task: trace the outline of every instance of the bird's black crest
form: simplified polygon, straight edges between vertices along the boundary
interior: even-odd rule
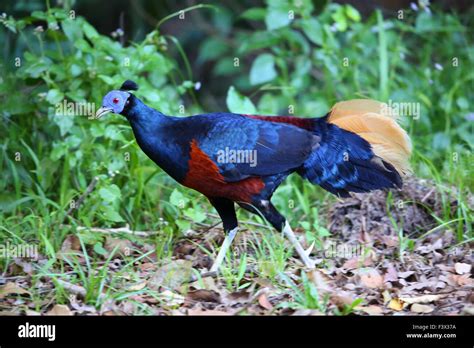
[[[138,90],[139,87],[138,86],[135,82],[130,80],[126,80],[122,85],[120,88],[120,90],[126,91],[135,90],[135,91]]]

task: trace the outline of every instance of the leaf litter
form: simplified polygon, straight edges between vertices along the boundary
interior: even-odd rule
[[[262,235],[260,231],[241,230],[233,245],[233,258],[227,266],[232,275],[222,274],[217,278],[205,277],[190,282],[191,277],[209,270],[213,259],[202,249],[213,250],[223,238],[223,230],[217,227],[202,231],[194,231],[175,244],[171,259],[157,261],[154,252],[147,257],[138,257],[129,271],[123,272],[122,267],[133,257],[153,252],[154,246],[146,243],[133,243],[127,239],[107,237],[104,246],[106,252],[94,272],[107,266],[105,284],[95,302],[89,298],[87,285],[74,278],[75,270],[66,264],[61,284],[75,283],[63,288],[69,299],[64,303],[55,303],[56,283],[47,277],[36,277],[35,273],[49,261],[43,256],[34,261],[15,259],[9,266],[0,282],[0,315],[131,315],[138,314],[161,315],[330,315],[338,313],[365,315],[474,315],[474,306],[471,243],[466,243],[453,247],[456,242],[455,235],[448,225],[440,228],[433,215],[442,212],[440,193],[432,189],[434,185],[424,180],[409,179],[402,190],[392,192],[391,204],[387,204],[387,192],[378,192],[362,195],[357,194],[341,202],[329,202],[326,209],[327,225],[331,233],[319,247],[313,249],[311,256],[317,263],[318,271],[305,273],[295,253],[286,260],[283,272],[270,273],[273,268],[261,268],[256,248]],[[85,266],[85,256],[94,257],[92,248],[82,249],[76,236],[68,235],[57,255],[58,259],[75,257],[81,265]],[[241,253],[246,253],[248,264],[239,281],[235,281]],[[456,193],[446,196],[451,210],[456,211]],[[297,236],[303,239],[304,231],[296,229]],[[307,292],[312,294],[314,302],[304,297]],[[111,262],[105,262],[105,258],[110,256]],[[347,247],[334,249],[334,245]],[[312,285],[304,284],[304,278]]]

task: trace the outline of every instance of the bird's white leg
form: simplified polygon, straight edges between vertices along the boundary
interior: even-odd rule
[[[283,232],[293,245],[295,248],[298,254],[305,266],[306,267],[310,269],[314,269],[315,268],[315,264],[314,263],[309,257],[297,239],[295,235],[288,222],[289,221],[285,221],[285,225],[283,229]]]
[[[238,227],[236,227],[228,233],[228,234],[225,238],[222,244],[218,254],[210,270],[210,272],[218,272],[219,269],[225,257],[230,246],[238,231]]]

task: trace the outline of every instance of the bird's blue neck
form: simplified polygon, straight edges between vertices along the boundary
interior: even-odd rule
[[[168,116],[146,105],[140,100],[133,96],[130,101],[130,105],[123,113],[127,118],[131,125],[138,144],[145,154],[176,180],[181,181],[183,172],[180,167],[179,158],[183,158],[179,147],[175,145],[177,140],[173,135],[174,124],[178,122],[179,118]]]

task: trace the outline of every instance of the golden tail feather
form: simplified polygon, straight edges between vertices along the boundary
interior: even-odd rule
[[[367,99],[355,99],[335,104],[329,115],[328,122],[334,124],[343,129],[357,134],[371,144],[373,152],[379,157],[394,166],[397,171],[402,175],[407,175],[410,171],[409,158],[412,151],[411,141],[406,132],[401,128],[397,122],[398,115],[393,112],[386,104],[373,100]]]

